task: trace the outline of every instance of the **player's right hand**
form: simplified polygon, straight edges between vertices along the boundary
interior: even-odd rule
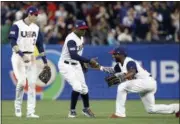
[[[99,69],[100,67],[99,63],[97,62],[95,58],[92,58],[89,63],[90,67],[92,68]]]
[[[30,62],[29,58],[25,55],[22,56],[24,57],[22,57],[24,62],[26,63]]]

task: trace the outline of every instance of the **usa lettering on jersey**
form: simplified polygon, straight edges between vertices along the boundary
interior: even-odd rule
[[[21,36],[23,37],[32,38],[37,36],[36,32],[34,31],[21,31]]]

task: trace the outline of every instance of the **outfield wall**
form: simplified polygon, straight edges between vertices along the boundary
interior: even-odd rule
[[[179,58],[180,57],[179,52],[179,46],[176,44],[165,44],[161,45],[157,44],[130,44],[125,46],[129,55],[141,62],[144,68],[148,70],[158,82],[158,89],[156,95],[156,99],[179,99]],[[61,46],[55,45],[47,45],[45,47],[48,60],[50,61],[53,73],[53,76],[50,82],[47,86],[42,86],[41,82],[37,81],[37,99],[69,99],[71,92],[71,87],[65,82],[61,76],[58,71],[57,64],[59,58],[61,54]],[[13,73],[11,63],[11,55],[12,53],[10,45],[2,45],[1,50],[1,92],[1,98],[4,100],[10,99],[8,100],[14,99],[15,95],[15,89],[16,79]],[[108,88],[104,81],[104,77],[106,74],[102,72],[95,70],[90,69],[86,75],[85,73],[87,83],[89,87],[89,93],[91,99],[114,99],[116,96],[116,91],[117,87]],[[97,57],[100,64],[107,66],[111,66],[115,63],[112,58],[107,52],[115,47],[107,46],[86,46],[83,52],[83,56],[89,57]],[[127,99],[139,99],[139,96],[136,94],[129,94]],[[28,89],[26,87],[25,91]],[[25,94],[25,99],[27,97]]]

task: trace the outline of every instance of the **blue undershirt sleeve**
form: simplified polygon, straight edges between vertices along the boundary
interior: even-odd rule
[[[43,41],[43,37],[41,32],[39,31],[37,40],[36,45],[39,52],[40,53],[44,52]]]
[[[17,45],[17,41],[18,37],[19,29],[17,25],[12,25],[11,29],[10,30],[9,36],[8,37],[10,41],[12,48],[16,45]]]
[[[36,45],[39,52],[39,53],[43,53],[44,52],[43,41],[43,37],[41,32],[39,31],[37,40]],[[43,56],[42,57],[43,63],[46,64],[47,64],[47,60],[45,55]]]
[[[12,25],[12,26],[10,30],[9,36],[8,37],[12,48],[17,45],[17,41],[18,37],[19,29],[17,25]],[[23,51],[20,51],[20,50],[16,52],[22,57],[25,55],[21,52]]]

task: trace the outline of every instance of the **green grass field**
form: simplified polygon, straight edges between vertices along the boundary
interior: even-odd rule
[[[78,117],[73,119],[67,118],[67,116],[69,108],[69,101],[47,101],[43,100],[41,101],[37,101],[37,106],[36,113],[41,116],[40,117],[39,119],[27,119],[25,115],[26,115],[26,103],[24,100],[23,105],[23,117],[21,118],[16,118],[14,115],[14,106],[13,101],[2,101],[2,124],[179,124],[179,119],[174,117],[176,116],[170,114],[170,115],[151,114],[147,114],[140,100],[128,100],[126,106],[127,117],[122,119],[113,119],[107,118],[114,112],[115,106],[115,101],[113,100],[107,100],[91,101],[91,107],[93,111],[96,115],[96,118],[87,118],[81,114],[82,105],[80,100],[78,103],[77,109]],[[178,102],[178,100],[157,100],[156,103],[162,103],[166,104]]]

